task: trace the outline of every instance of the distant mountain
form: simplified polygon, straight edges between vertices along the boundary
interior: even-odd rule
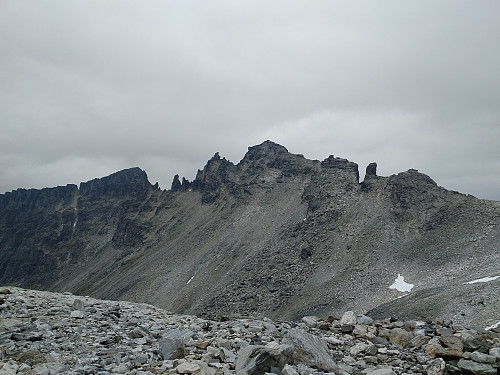
[[[249,148],[243,159],[236,165],[215,153],[192,182],[175,176],[170,190],[164,191],[150,184],[144,171],[132,168],[81,184],[37,190],[20,189],[0,195],[0,284],[55,291],[68,291],[100,298],[148,302],[175,312],[211,317],[230,316],[267,316],[277,319],[295,319],[307,315],[326,316],[352,310],[379,318],[394,316],[404,319],[444,317],[462,323],[484,325],[498,320],[500,278],[495,279],[500,273],[500,202],[482,200],[439,187],[431,178],[413,169],[387,177],[377,176],[375,162],[369,165],[361,183],[357,163],[331,156],[320,162],[289,153],[284,146],[268,141]],[[412,286],[409,293],[390,288],[399,274]],[[489,282],[466,283],[490,276]]]

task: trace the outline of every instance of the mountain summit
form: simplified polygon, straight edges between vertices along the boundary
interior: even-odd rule
[[[270,141],[249,148],[241,162],[234,164],[216,153],[191,181],[174,176],[171,190],[163,191],[150,184],[144,171],[133,168],[81,184],[37,190],[20,189],[0,196],[0,284],[56,291],[68,291],[100,298],[148,302],[175,312],[214,317],[233,315],[296,319],[306,315],[326,316],[352,310],[379,318],[395,316],[405,319],[431,319],[442,316],[462,323],[491,324],[500,308],[498,289],[500,270],[500,202],[482,200],[439,187],[430,177],[412,169],[389,177],[378,176],[376,162],[366,168],[364,180],[360,183],[358,165],[346,159],[330,156],[322,161],[308,159]],[[401,277],[411,288],[402,290],[394,286]]]

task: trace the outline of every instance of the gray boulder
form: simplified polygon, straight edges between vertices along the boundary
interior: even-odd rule
[[[346,311],[343,315],[340,321],[340,325],[350,325],[355,326],[357,323],[357,319],[355,313],[352,311]]]
[[[191,330],[186,330],[172,329],[162,333],[161,337],[158,341],[159,350],[165,360],[169,360],[178,359],[184,357],[184,346],[191,341],[194,334]]]
[[[497,362],[500,362],[500,347],[494,347],[489,350],[489,355],[490,355],[496,358]]]
[[[496,358],[493,356],[476,351],[472,353],[471,352],[470,359],[476,362],[492,364],[496,363]]]
[[[315,316],[306,316],[302,318],[301,321],[309,327],[313,328],[317,327],[319,323],[321,320],[319,317]]]
[[[368,375],[395,375],[395,373],[392,369],[387,367],[388,368],[382,368],[371,371],[366,374]]]
[[[283,367],[282,371],[282,375],[299,375],[299,373],[291,366],[287,364]]]
[[[412,333],[409,332],[401,328],[395,328],[391,330],[391,332],[389,338],[390,343],[395,345],[399,345],[403,347],[405,347],[410,341],[413,337]]]
[[[479,351],[484,353],[488,353],[488,352],[491,347],[491,346],[486,339],[478,335],[466,335],[463,340],[463,349],[467,351],[473,352],[474,351]]]
[[[364,315],[359,315],[356,317],[356,321],[358,325],[371,325],[373,324],[373,320],[371,317]]]
[[[292,348],[285,345],[270,345],[266,346],[258,345],[249,345],[239,350],[235,366],[236,374],[241,375],[259,375],[268,372],[279,371],[287,364],[292,362]]]
[[[422,335],[416,335],[409,341],[409,345],[412,347],[417,348],[421,348],[423,345],[428,343],[430,339],[430,337]]]
[[[463,358],[459,360],[457,365],[460,370],[467,374],[478,375],[497,375],[497,369],[493,368],[490,364],[480,363],[471,360],[463,359]]]
[[[461,351],[463,350],[463,345],[462,340],[458,337],[452,334],[447,333],[445,334],[440,335],[442,336],[438,336],[439,340],[439,341],[443,347],[447,348],[454,349]]]
[[[83,301],[82,300],[77,298],[77,299],[74,300],[72,307],[73,310],[80,311],[85,311],[85,306]]]
[[[293,360],[295,364],[301,363],[325,371],[338,371],[339,367],[334,361],[325,341],[316,336],[298,329],[289,329],[284,336],[283,342],[291,346],[293,351]]]
[[[427,375],[444,375],[446,372],[446,363],[442,358],[438,358],[429,362],[426,369]]]

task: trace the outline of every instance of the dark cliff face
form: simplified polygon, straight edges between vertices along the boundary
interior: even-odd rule
[[[124,247],[135,245],[141,242],[143,228],[131,218],[137,216],[143,202],[155,189],[149,184],[145,172],[137,168],[121,171],[101,179],[96,179],[80,185],[80,189],[75,185],[70,185],[38,190],[34,189],[19,189],[0,196],[0,283],[11,283],[37,288],[46,288],[64,278],[69,266],[77,264],[82,265],[90,258],[97,254],[111,242],[115,242]]]
[[[40,190],[34,189],[18,189],[4,194],[0,194],[0,206],[3,210],[24,209],[30,210],[35,209],[43,210],[49,208],[54,208],[59,205],[66,205],[71,203],[78,188],[76,185],[71,184],[66,186],[59,186],[55,188],[45,188]]]
[[[68,185],[63,187],[49,188],[39,190],[31,189],[19,189],[0,196],[0,283],[13,282],[38,287],[43,287],[55,280],[57,276],[52,270],[58,261],[55,250],[61,242],[66,241],[71,234],[71,226],[74,219],[73,210],[70,208],[78,193],[77,185]]]
[[[96,179],[80,184],[80,195],[91,197],[95,199],[101,199],[105,197],[136,196],[139,198],[144,197],[149,191],[151,187],[147,177],[146,172],[136,167],[117,172],[106,177],[98,179]]]
[[[370,310],[379,315],[399,310],[409,318],[422,318],[450,314],[462,321],[487,320],[488,312],[500,309],[500,302],[487,284],[465,292],[479,295],[487,305],[478,310],[465,301],[463,284],[473,276],[499,274],[500,205],[443,189],[429,177],[412,169],[389,177],[376,176],[376,162],[369,165],[363,182],[359,182],[358,164],[331,155],[321,162],[290,153],[281,145],[268,141],[251,148],[237,165],[216,153],[198,173],[194,181],[174,177],[171,191],[162,191],[150,184],[144,171],[133,168],[81,184],[40,190],[18,190],[0,196],[0,283],[93,295],[104,298],[120,298],[153,303],[173,311],[199,314],[213,317],[230,314],[267,316],[292,319],[309,314],[326,315],[351,309],[361,313]],[[399,272],[414,284],[417,292],[401,299],[397,291],[388,288]],[[409,299],[416,306],[412,309],[404,307]],[[421,301],[412,295],[428,296]]]

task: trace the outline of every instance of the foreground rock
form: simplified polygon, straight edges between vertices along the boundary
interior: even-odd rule
[[[71,295],[37,291],[9,287],[0,289],[0,374],[207,374],[212,375],[237,374],[246,375],[269,374],[283,375],[328,374],[355,374],[378,375],[405,374],[453,374],[494,375],[498,373],[500,362],[500,336],[496,331],[474,330],[456,326],[415,321],[404,322],[391,320],[375,321],[365,316],[358,316],[354,322],[352,312],[347,312],[343,319],[306,317],[300,322],[275,322],[268,320],[244,319],[212,321],[191,316],[171,314],[154,306],[120,301],[108,301]],[[342,333],[346,323],[352,323],[351,333]]]

